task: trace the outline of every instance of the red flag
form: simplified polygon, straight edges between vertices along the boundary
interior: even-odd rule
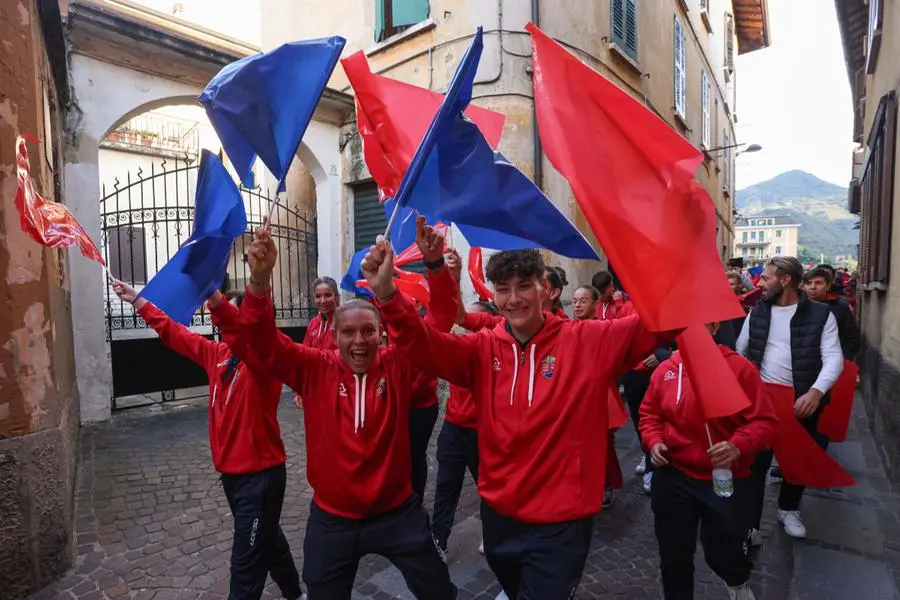
[[[765,383],[778,419],[778,434],[773,448],[780,467],[786,481],[799,485],[817,488],[846,487],[857,484],[852,477],[817,444],[813,438],[800,424],[794,414],[795,393],[792,387],[777,384]]]
[[[677,343],[695,393],[699,400],[705,419],[708,420],[736,414],[751,406],[750,402],[721,351],[708,331],[701,324],[686,328],[677,338]]]
[[[383,199],[395,195],[400,182],[442,101],[442,94],[372,73],[364,54],[361,50],[341,61],[356,96],[358,130],[362,139],[365,161]],[[499,142],[506,116],[500,113],[470,105],[464,114],[477,125],[490,145],[495,149]]]
[[[25,140],[21,135],[16,139],[17,154],[16,158],[18,185],[15,203],[19,213],[22,230],[38,243],[46,247],[55,248],[77,246],[86,258],[93,260],[106,267],[105,262],[100,251],[65,205],[43,199],[36,191],[30,173],[30,165]]]
[[[615,384],[611,384],[608,393],[608,426],[610,430],[615,430],[627,424],[628,420],[628,416],[625,410],[624,403],[619,393],[618,388]]]
[[[468,270],[472,284],[480,300],[485,301],[493,299],[493,293],[487,286],[483,267],[482,250],[480,247],[471,247],[469,253],[469,258]]]
[[[738,297],[743,308],[747,311],[751,310],[756,303],[764,297],[764,289],[755,286],[752,290]]]
[[[426,278],[421,274],[404,271],[395,267],[396,276],[394,282],[398,290],[407,296],[417,301],[426,306],[429,304],[429,288]],[[357,280],[356,285],[371,291],[371,287],[366,280]]]
[[[415,242],[401,252],[397,253],[394,260],[394,265],[398,267],[403,266],[418,261],[423,260],[423,256],[416,243]],[[434,230],[442,234],[446,239],[449,232],[448,226],[442,222],[439,222],[434,225]]]
[[[615,448],[614,438],[611,431],[608,438],[606,463],[605,488],[613,490],[623,488],[624,478]]]
[[[860,369],[855,363],[845,359],[842,373],[830,391],[830,403],[824,408],[818,424],[819,432],[829,438],[830,442],[841,442],[845,441],[850,422],[856,385]]]
[[[526,28],[532,34],[535,100],[542,145],[552,164],[566,177],[584,214],[649,330],[657,331],[675,330],[691,325],[740,317],[744,314],[727,281],[717,249],[715,206],[707,193],[694,179],[694,173],[703,160],[703,154],[642,104],[582,62],[530,23]]]

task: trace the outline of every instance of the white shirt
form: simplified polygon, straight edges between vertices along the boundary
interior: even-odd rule
[[[771,322],[766,347],[760,369],[760,375],[764,381],[793,386],[790,324],[799,305],[795,304],[790,306],[771,306]],[[837,324],[833,313],[829,315],[822,332],[820,348],[823,365],[812,387],[826,394],[835,383],[843,369],[843,356],[840,344]],[[746,357],[749,341],[749,330],[750,316],[745,320],[736,345],[737,352]]]

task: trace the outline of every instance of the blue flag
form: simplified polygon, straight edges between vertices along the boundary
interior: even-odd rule
[[[197,181],[193,233],[176,253],[151,280],[141,292],[141,296],[152,302],[175,321],[187,325],[196,311],[207,298],[222,285],[235,238],[247,229],[247,219],[243,199],[233,180],[218,157],[205,149],[202,155]]]
[[[541,247],[570,258],[599,259],[598,254],[581,233],[533,183],[500,153],[493,150],[475,124],[462,115],[471,100],[474,79],[483,46],[480,27],[462,59],[441,105],[414,156],[398,188],[395,200],[402,206],[412,207],[431,221],[439,220],[457,225],[471,244],[499,250],[520,249],[524,247]]]
[[[361,264],[370,248],[366,247],[356,252],[353,257],[347,271],[341,280],[340,285],[341,289],[358,294],[363,294],[372,297],[375,295],[367,288],[359,287],[355,284],[359,280],[364,279],[361,269]]]
[[[257,155],[278,180],[281,188],[293,158],[345,44],[343,37],[324,38],[287,43],[273,50],[244,58],[225,67],[210,81],[199,98],[244,186],[254,187],[252,167]]]

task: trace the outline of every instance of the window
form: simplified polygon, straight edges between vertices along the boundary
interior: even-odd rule
[[[723,132],[723,160],[724,164],[723,169],[723,187],[726,191],[730,191],[731,167],[731,148],[729,148],[731,142],[727,132]]]
[[[610,7],[612,42],[626,55],[637,62],[638,57],[637,48],[637,17],[636,0],[611,0]]]
[[[710,0],[700,0],[700,12],[701,20],[708,33],[712,33],[712,26],[709,14],[709,8]]]
[[[734,72],[734,45],[735,41],[734,18],[730,13],[725,13],[725,63],[724,72],[726,81],[729,81]]]
[[[742,234],[742,240],[745,244],[747,242],[748,238],[748,232],[746,231],[745,230]]]
[[[760,231],[759,234],[759,240],[760,242],[764,242],[765,240],[765,231]]]
[[[775,237],[778,239],[782,238],[782,230],[779,229],[775,231]]]
[[[123,281],[141,285],[147,283],[146,266],[145,235],[145,228],[128,225],[121,226],[111,226],[106,229],[108,240],[107,251],[108,265],[114,277]]]
[[[868,289],[887,286],[889,274],[892,231],[891,227],[894,184],[894,169],[896,138],[897,100],[895,90],[880,99],[866,145],[868,149],[866,160],[861,169],[860,185],[862,193],[861,209],[859,281]]]
[[[873,74],[876,68],[880,50],[884,13],[883,0],[869,0],[868,36],[867,34],[868,47],[866,53],[866,73]]]
[[[685,33],[681,21],[677,15],[674,18],[674,105],[675,113],[683,119],[686,119],[686,58],[685,54],[686,40]]]
[[[751,238],[752,240],[756,240],[757,234],[757,233],[758,232],[755,231],[751,232]]]
[[[710,137],[711,114],[710,107],[710,84],[709,77],[705,69],[701,75],[701,89],[702,111],[701,139],[702,145],[706,148],[710,148]]]
[[[428,18],[430,9],[428,0],[375,0],[375,30],[374,35],[376,43],[382,41]]]
[[[775,248],[775,252],[777,256],[781,256],[782,254],[782,246],[776,246]]]

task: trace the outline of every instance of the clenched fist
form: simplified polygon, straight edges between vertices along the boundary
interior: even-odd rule
[[[271,231],[265,219],[263,225],[255,230],[254,239],[247,254],[251,273],[251,283],[262,288],[266,288],[277,260],[277,250],[271,235]]]
[[[427,224],[425,217],[421,216],[417,216],[416,221],[416,242],[425,263],[433,263],[438,261],[444,254],[444,237],[432,227]]]
[[[393,250],[389,242],[385,240],[384,236],[378,235],[375,245],[371,246],[361,265],[362,272],[377,298],[382,301],[391,298],[396,292],[396,287],[393,281]]]

